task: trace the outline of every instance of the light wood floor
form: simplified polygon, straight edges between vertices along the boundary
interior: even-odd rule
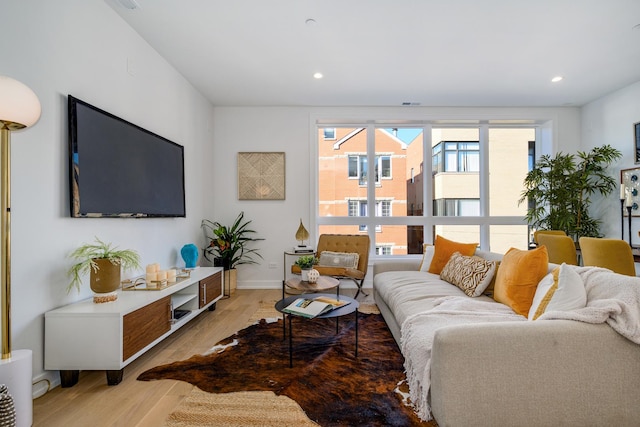
[[[250,317],[258,308],[261,301],[274,301],[281,298],[281,290],[239,290],[229,299],[217,301],[216,311],[206,311],[125,368],[123,381],[118,386],[107,386],[104,371],[81,371],[78,384],[69,388],[57,387],[33,401],[34,413],[34,426],[58,427],[90,426],[157,427],[162,425],[167,416],[193,389],[192,385],[179,381],[167,380],[148,382],[135,380],[138,375],[155,366],[187,358],[204,352],[217,342],[243,328]],[[345,289],[343,294],[353,296],[351,290]]]

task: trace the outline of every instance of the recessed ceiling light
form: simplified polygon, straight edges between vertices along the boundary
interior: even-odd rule
[[[557,83],[555,82],[559,82],[564,79],[563,78],[562,76],[556,76],[552,78],[551,81],[552,82]]]
[[[323,74],[319,72],[317,72],[313,74],[313,77],[316,79],[321,79],[323,78]]]
[[[315,19],[311,18],[305,20],[305,24],[308,26],[314,26],[318,23],[317,22]]]

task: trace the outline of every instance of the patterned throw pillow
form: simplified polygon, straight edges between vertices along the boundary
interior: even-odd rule
[[[349,253],[326,251],[322,251],[320,254],[318,265],[328,267],[358,268],[359,259],[359,253]]]
[[[440,278],[458,287],[471,297],[476,297],[481,295],[489,285],[496,271],[496,262],[486,260],[476,256],[463,256],[458,251],[451,255],[449,260],[442,270]]]

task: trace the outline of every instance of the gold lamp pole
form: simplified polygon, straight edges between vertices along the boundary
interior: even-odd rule
[[[1,201],[0,237],[2,254],[1,261],[1,296],[2,359],[11,359],[11,330],[10,319],[11,297],[11,213],[10,202],[11,198],[10,149],[10,132],[28,127],[34,124],[40,118],[41,108],[37,96],[30,88],[14,79],[4,76],[0,76],[0,145],[1,189],[0,193]]]

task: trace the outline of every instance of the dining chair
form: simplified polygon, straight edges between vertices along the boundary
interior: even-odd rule
[[[540,234],[537,236],[538,240],[538,246],[546,246],[550,263],[560,264],[564,263],[572,265],[578,265],[578,261],[576,245],[572,238],[565,235],[554,234],[550,234]]]
[[[559,235],[566,236],[566,233],[562,230],[538,230],[534,232],[534,236],[533,237],[534,243],[539,244],[538,240],[538,236],[543,235]]]
[[[630,246],[625,240],[604,238],[580,237],[579,241],[581,254],[584,266],[595,266],[607,268],[617,273],[632,276],[636,276],[635,264],[633,254]]]

